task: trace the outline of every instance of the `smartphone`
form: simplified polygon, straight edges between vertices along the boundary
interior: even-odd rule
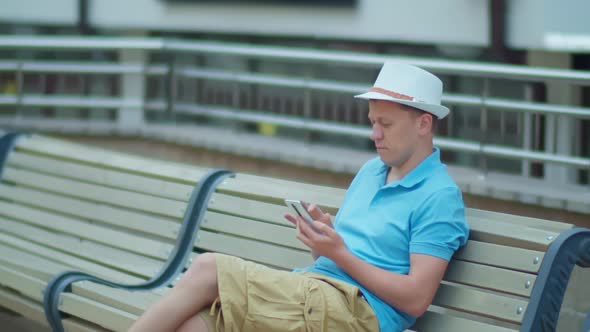
[[[295,214],[299,216],[310,225],[312,224],[313,218],[309,213],[300,200],[285,199],[285,204],[292,209],[295,213]]]

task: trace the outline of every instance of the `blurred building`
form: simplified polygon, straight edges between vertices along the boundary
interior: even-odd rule
[[[52,131],[135,134],[231,152],[297,163],[340,172],[352,172],[373,153],[361,127],[366,125],[366,105],[355,102],[350,95],[373,82],[381,58],[393,57],[420,65],[442,76],[446,89],[445,101],[453,110],[453,115],[441,125],[439,143],[466,192],[589,213],[590,173],[590,28],[585,17],[590,10],[590,2],[583,0],[554,1],[544,0],[447,0],[394,1],[390,0],[276,0],[258,1],[236,0],[52,0],[23,0],[3,3],[0,9],[0,33],[7,35],[0,43],[0,107],[3,116],[0,126]],[[57,38],[61,35],[84,35],[77,38]],[[106,36],[126,39],[99,39]],[[550,183],[551,193],[544,191]]]

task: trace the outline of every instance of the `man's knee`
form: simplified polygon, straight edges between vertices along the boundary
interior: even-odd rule
[[[193,282],[200,284],[204,284],[208,286],[217,286],[217,267],[215,255],[211,253],[205,253],[199,255],[193,262],[186,272],[181,282],[190,284]]]

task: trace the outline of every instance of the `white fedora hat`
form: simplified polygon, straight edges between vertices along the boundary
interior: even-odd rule
[[[385,100],[407,105],[430,113],[441,119],[448,115],[449,109],[441,104],[443,85],[441,80],[429,72],[414,66],[398,62],[387,61],[383,66],[372,88],[367,92],[363,94],[355,96],[355,98]]]

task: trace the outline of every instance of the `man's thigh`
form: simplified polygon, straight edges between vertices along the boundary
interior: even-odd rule
[[[358,288],[339,281],[319,276],[322,280],[317,279],[312,275],[275,270],[264,266],[229,256],[217,254],[216,257],[218,274],[219,298],[210,308],[200,313],[209,327],[209,331],[260,331],[378,331],[377,321],[369,305],[359,295]]]

